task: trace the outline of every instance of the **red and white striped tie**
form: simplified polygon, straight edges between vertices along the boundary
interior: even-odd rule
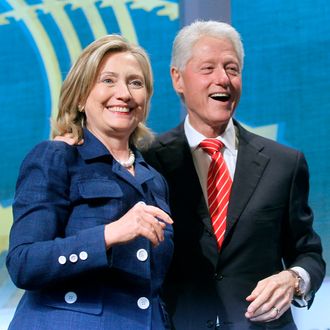
[[[220,151],[225,145],[217,139],[204,139],[199,146],[200,147],[211,156],[211,163],[208,171],[207,186],[207,190],[209,210],[215,235],[217,240],[218,248],[220,250],[223,241],[226,228],[226,224],[227,212],[232,182],[227,166]]]

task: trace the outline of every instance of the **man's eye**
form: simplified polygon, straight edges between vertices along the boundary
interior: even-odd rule
[[[214,72],[214,68],[212,67],[203,67],[202,69],[201,67],[200,73],[203,75],[208,75],[213,73]]]
[[[213,71],[213,67],[211,66],[205,66],[207,67],[203,67],[201,68],[202,72],[209,72]]]
[[[233,75],[239,75],[240,73],[239,68],[235,67],[227,67],[226,70],[227,73]]]

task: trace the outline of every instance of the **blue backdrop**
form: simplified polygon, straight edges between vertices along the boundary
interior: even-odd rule
[[[179,101],[172,89],[169,73],[169,63],[172,40],[180,24],[178,0],[125,0],[119,1],[75,0],[0,0],[0,104],[1,108],[0,137],[1,158],[0,167],[0,330],[5,329],[21,292],[14,287],[8,276],[4,263],[8,242],[8,233],[12,221],[11,206],[19,166],[24,156],[36,143],[50,137],[50,119],[56,115],[57,100],[61,83],[72,62],[86,45],[96,38],[107,33],[122,33],[128,40],[141,44],[148,52],[152,60],[155,79],[155,88],[149,124],[154,131],[160,133],[178,124],[181,118]],[[330,115],[330,71],[330,1],[326,0],[280,0],[272,1],[220,0],[216,2],[209,0],[181,0],[185,3],[183,11],[185,19],[203,13],[199,18],[227,18],[241,33],[246,50],[245,67],[243,73],[243,93],[236,117],[250,129],[304,151],[310,167],[311,181],[310,202],[315,212],[315,228],[322,238],[326,260],[330,262],[330,207],[329,203],[330,187],[328,153],[330,149],[328,123]]]
[[[256,0],[252,1],[238,0],[232,0],[232,10],[231,17],[232,23],[241,33],[245,47],[246,55],[243,76],[243,95],[237,113],[238,119],[252,126],[277,125],[276,139],[280,142],[302,150],[305,154],[310,168],[310,181],[311,185],[310,202],[315,214],[315,229],[321,235],[326,260],[330,263],[330,205],[329,201],[330,191],[330,164],[329,160],[330,142],[330,131],[328,127],[330,116],[330,0],[302,1],[270,1]]]

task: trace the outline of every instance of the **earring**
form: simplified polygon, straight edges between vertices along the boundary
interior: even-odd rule
[[[80,112],[84,112],[84,106],[80,105],[78,105],[78,111]]]

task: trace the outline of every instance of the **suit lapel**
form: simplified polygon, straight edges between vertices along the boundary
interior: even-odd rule
[[[209,213],[200,184],[199,180],[193,161],[190,149],[184,133],[183,124],[174,129],[168,137],[161,142],[165,147],[158,150],[159,158],[162,159],[163,166],[163,171],[167,173],[168,176],[172,177],[174,172],[177,177],[177,182],[187,188],[187,194],[194,195],[193,200],[198,200],[197,205],[190,205],[186,207],[195,207],[199,218],[207,228],[209,232],[213,232],[212,226],[210,220]]]
[[[235,123],[239,131],[239,142],[237,162],[228,210],[227,221],[227,226],[225,238],[229,235],[235,224],[248,203],[258,184],[269,161],[268,157],[261,153],[263,146],[260,142],[260,140],[256,141],[254,134],[250,133],[243,128],[236,122]]]
[[[262,153],[263,146],[260,141],[255,135],[247,131],[235,121],[234,122],[238,129],[239,140],[238,155],[235,173],[228,210],[227,221],[227,227],[225,237],[225,241],[248,203],[256,188],[270,159]],[[160,160],[162,158],[163,171],[171,177],[176,173],[178,184],[186,185],[188,194],[195,194],[198,205],[189,205],[189,207],[195,207],[199,218],[210,232],[213,232],[208,209],[193,162],[189,146],[184,133],[183,124],[172,130],[160,143],[164,146],[157,151]]]

